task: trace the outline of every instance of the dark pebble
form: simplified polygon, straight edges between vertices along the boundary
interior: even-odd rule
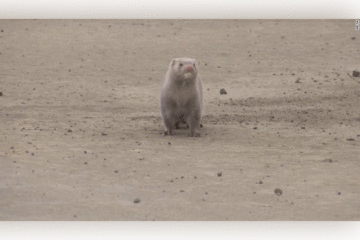
[[[355,141],[355,139],[351,138],[346,139],[349,141]]]
[[[227,94],[226,90],[223,88],[220,90],[220,94]]]
[[[263,184],[263,183],[260,179],[259,184]]]
[[[223,176],[222,175],[222,172],[218,172],[217,175],[219,177]]]
[[[341,195],[341,192],[338,192],[337,195]]]
[[[282,194],[282,190],[278,188],[277,187],[274,191],[275,194],[279,196],[283,195]]]
[[[353,77],[360,77],[360,72],[357,71],[353,71]]]
[[[139,198],[135,198],[137,199],[134,199],[134,203],[140,203],[141,200]]]
[[[321,161],[323,162],[327,162],[332,163],[334,161],[331,159],[325,159]]]
[[[3,96],[3,94],[4,93],[0,92],[0,96]]]
[[[72,132],[71,128],[70,130],[69,128],[67,132]]]

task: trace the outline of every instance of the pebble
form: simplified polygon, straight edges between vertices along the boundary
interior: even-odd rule
[[[227,94],[226,90],[223,88],[220,90],[220,94]]]
[[[282,190],[278,188],[277,187],[274,191],[275,194],[279,196],[283,195],[282,194]]]

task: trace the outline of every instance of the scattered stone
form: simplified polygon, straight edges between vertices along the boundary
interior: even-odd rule
[[[330,163],[335,162],[331,159],[325,159],[321,161],[324,162],[328,162]]]
[[[69,128],[67,132],[72,132],[71,128],[70,130]]]
[[[222,172],[218,172],[217,175],[219,177],[223,176],[222,175]]]
[[[118,170],[113,171],[116,173],[118,173]]]
[[[258,128],[256,127],[252,128],[255,130]]]
[[[184,190],[180,190],[180,192],[184,192]]]
[[[341,195],[341,192],[338,192],[337,195]]]
[[[137,199],[134,199],[134,203],[140,203],[141,200],[139,198],[135,198]]]
[[[0,96],[3,96],[3,94],[4,93],[0,92]]]
[[[353,37],[350,39],[354,40],[357,38]]]
[[[220,90],[220,94],[227,94],[226,90],[223,88]]]
[[[87,162],[84,162],[84,164],[87,164]]]
[[[101,133],[102,136],[106,136],[108,134],[104,133]]]
[[[87,154],[87,151],[84,151],[85,154]]]
[[[354,141],[356,140],[352,138],[348,138],[347,141]]]
[[[301,83],[300,80],[300,78],[299,78],[294,82],[297,83]]]
[[[263,184],[262,179],[261,181],[260,179],[259,184]]]
[[[282,194],[282,190],[278,188],[277,187],[274,191],[275,194],[279,196],[283,195]]]
[[[360,72],[354,70],[353,73],[353,77],[360,77]]]

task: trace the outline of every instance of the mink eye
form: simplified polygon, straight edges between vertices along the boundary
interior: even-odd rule
[[[178,65],[181,67],[184,65],[181,63]]]

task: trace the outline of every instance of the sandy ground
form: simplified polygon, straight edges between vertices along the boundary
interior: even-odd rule
[[[360,220],[360,84],[347,75],[360,68],[360,32],[355,32],[355,20],[302,21],[236,20],[227,21],[127,20],[0,20],[0,162],[0,220]],[[171,59],[176,57],[188,57],[197,59],[203,83],[205,109],[200,138],[188,138],[186,129],[179,129],[174,136],[162,136],[163,127],[159,109],[159,95],[161,80]],[[220,95],[220,88],[226,88],[227,95]],[[274,193],[277,188],[282,190],[281,196]]]

